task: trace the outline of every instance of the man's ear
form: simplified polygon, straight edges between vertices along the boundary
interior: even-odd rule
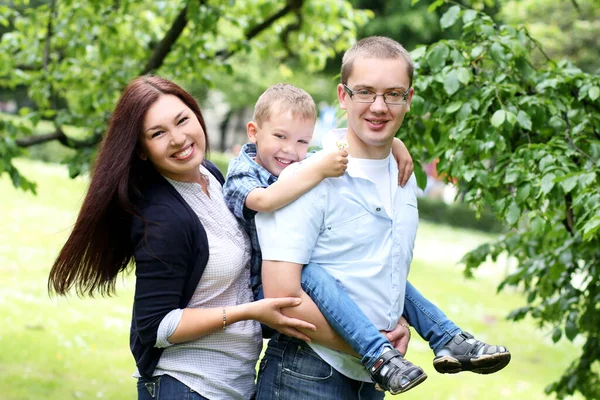
[[[256,138],[258,132],[258,128],[256,123],[253,121],[251,121],[247,123],[247,134],[248,138],[251,143],[256,143],[257,139]]]
[[[406,106],[407,106],[407,112],[410,111],[410,108],[412,100],[414,93],[414,89],[415,88],[411,87],[408,94]]]
[[[339,83],[337,87],[337,95],[340,106],[341,109],[346,110],[346,106],[347,94],[344,88],[343,84]]]

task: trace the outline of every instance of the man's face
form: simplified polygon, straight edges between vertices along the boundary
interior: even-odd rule
[[[313,134],[315,122],[313,119],[307,119],[299,117],[295,117],[291,112],[280,112],[273,110],[274,111],[269,120],[265,121],[259,126],[253,121],[249,122],[247,126],[248,137],[251,142],[256,143],[257,151],[255,161],[269,171],[273,175],[278,177],[283,170],[294,162],[302,161],[306,156],[308,146]]]
[[[384,158],[389,155],[393,138],[402,124],[405,115],[409,110],[413,92],[411,88],[405,105],[389,105],[384,102],[383,96],[377,96],[374,103],[359,103],[352,100],[350,96],[344,89],[343,85],[339,83],[337,91],[341,108],[347,111],[348,123],[347,138],[350,146],[348,150],[353,157],[362,158]],[[404,92],[408,90],[410,81],[408,75],[407,62],[402,58],[388,59],[366,58],[358,57],[354,62],[352,72],[348,78],[347,86],[352,90],[367,89],[378,94],[394,91]]]

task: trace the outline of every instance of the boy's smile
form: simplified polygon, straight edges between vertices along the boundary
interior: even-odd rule
[[[313,119],[308,119],[294,116],[292,112],[279,112],[274,105],[274,109],[271,118],[264,122],[259,126],[253,121],[249,122],[247,126],[248,137],[250,141],[256,144],[257,152],[255,161],[276,177],[287,167],[293,163],[303,160],[306,156],[308,146],[313,134],[315,122]]]

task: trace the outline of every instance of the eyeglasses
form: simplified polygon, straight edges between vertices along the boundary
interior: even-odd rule
[[[394,90],[386,92],[382,94],[378,94],[372,91],[367,89],[362,89],[356,90],[350,89],[346,84],[342,84],[345,90],[353,101],[359,103],[374,103],[377,97],[378,96],[382,96],[385,103],[389,105],[403,105],[407,103],[408,94],[410,93],[410,89],[404,92]]]

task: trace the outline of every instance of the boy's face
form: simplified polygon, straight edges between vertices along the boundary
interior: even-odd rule
[[[249,122],[247,126],[247,131],[250,142],[256,143],[257,153],[255,160],[258,164],[262,166],[273,175],[278,177],[283,170],[291,164],[303,160],[306,156],[308,146],[313,134],[315,121],[311,119],[304,119],[301,117],[294,117],[291,112],[286,112],[282,113],[275,109],[269,120],[262,123],[260,127],[253,121]]]
[[[348,123],[348,139],[350,143],[351,156],[362,158],[381,158],[389,155],[393,138],[402,124],[405,115],[409,110],[413,92],[411,88],[405,105],[389,105],[384,102],[383,96],[377,96],[373,103],[361,103],[353,101],[341,83],[338,87],[338,98],[341,108],[347,111]],[[358,57],[354,62],[352,71],[348,79],[347,85],[351,90],[367,89],[378,94],[394,91],[404,92],[408,90],[410,81],[408,75],[407,63],[403,58],[383,59]]]

